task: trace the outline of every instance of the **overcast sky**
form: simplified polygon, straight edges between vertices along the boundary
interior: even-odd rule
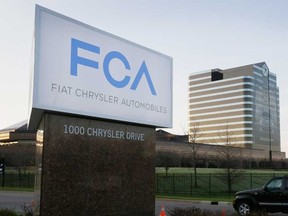
[[[174,127],[168,131],[173,133],[182,134],[188,132],[188,77],[190,73],[215,68],[225,69],[265,61],[271,71],[277,75],[280,92],[281,146],[282,151],[288,152],[288,99],[288,58],[288,0],[282,0],[148,0],[30,0],[0,0],[0,72],[1,76],[0,91],[1,102],[0,107],[0,129],[11,125],[28,118],[29,78],[30,73],[35,3],[105,31],[173,57],[174,97]]]

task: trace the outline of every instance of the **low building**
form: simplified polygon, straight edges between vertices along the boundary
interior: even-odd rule
[[[191,146],[194,145],[194,147],[197,151],[198,158],[203,167],[207,167],[214,163],[213,167],[217,166],[217,161],[221,161],[221,154],[220,156],[221,149],[227,148],[227,146],[223,145],[204,144],[198,143],[193,144],[188,142],[188,138],[184,141],[182,136],[175,135],[159,129],[156,133],[156,154],[161,156],[165,155],[165,154],[178,159],[178,160],[175,164],[180,167],[183,163],[182,160],[186,161],[192,158],[192,150]],[[229,145],[230,151],[236,152],[240,160],[246,161],[248,163],[253,162],[257,163],[263,162],[267,163],[264,167],[268,167],[270,162],[270,157],[269,153],[265,150],[261,149],[254,149],[238,147],[230,147]],[[272,154],[272,161],[278,163],[286,163],[287,161],[285,152],[273,151]],[[259,165],[254,166],[259,168]],[[173,137],[173,139],[170,138]]]
[[[0,160],[5,159],[7,166],[30,166],[35,164],[35,154],[36,132],[34,131],[27,130],[27,121],[24,121],[1,130],[0,131]],[[179,166],[183,165],[183,161],[191,156],[191,143],[188,142],[188,135],[180,135],[172,134],[163,130],[156,130],[156,152],[157,156],[162,155],[173,155],[179,159],[177,165]],[[223,148],[226,146],[221,146],[209,144],[201,144],[195,143],[194,145],[198,151],[198,155],[202,162],[208,166],[210,162],[219,160],[219,153],[216,149]],[[262,161],[269,160],[269,155],[266,150],[256,149],[248,149],[237,147],[230,147],[237,151],[238,151],[240,156],[245,160],[254,161]],[[273,161],[286,161],[286,156],[284,152],[273,151]]]
[[[36,135],[35,131],[27,130],[27,121],[23,121],[16,124],[0,130],[0,160],[6,162],[4,163],[8,166],[20,167],[33,166],[35,165],[35,151]]]

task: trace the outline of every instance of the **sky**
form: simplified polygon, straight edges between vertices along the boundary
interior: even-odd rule
[[[167,129],[170,133],[183,134],[188,133],[188,77],[190,73],[216,68],[226,69],[265,61],[271,71],[277,75],[280,97],[281,150],[288,153],[288,70],[288,0],[282,0],[147,0],[37,0],[0,0],[0,130],[28,118],[29,84],[29,77],[31,69],[32,43],[34,27],[35,4],[42,6],[97,28],[165,54],[173,58],[173,128]]]

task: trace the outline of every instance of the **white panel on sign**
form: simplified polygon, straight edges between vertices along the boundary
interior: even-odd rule
[[[29,123],[32,128],[37,126],[43,111],[53,111],[94,117],[162,127],[172,127],[172,58],[160,53],[82,23],[37,5],[35,19],[35,47],[34,71],[32,75],[30,119]]]

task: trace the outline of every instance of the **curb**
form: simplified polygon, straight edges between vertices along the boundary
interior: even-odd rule
[[[154,200],[158,199],[157,200],[167,201],[180,202],[184,202],[194,204],[192,203],[197,204],[205,203],[208,204],[210,203],[212,205],[232,205],[232,202],[218,201],[209,201],[193,200],[188,200],[182,199],[184,200],[177,199],[161,198],[157,198]]]

